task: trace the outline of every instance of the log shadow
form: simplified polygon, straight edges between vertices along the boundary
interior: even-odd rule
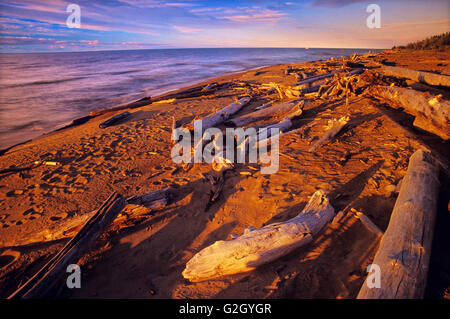
[[[173,208],[169,207],[166,211],[155,214],[154,219],[144,222],[137,227],[128,230],[126,234],[115,239],[116,243],[111,249],[103,253],[99,262],[93,262],[87,267],[92,267],[91,271],[84,273],[84,289],[79,289],[73,293],[73,298],[99,297],[106,298],[171,298],[175,287],[184,280],[181,274],[187,261],[192,257],[197,250],[230,232],[234,227],[233,223],[223,224],[209,234],[200,247],[192,247],[193,243],[204,230],[225,202],[228,197],[233,195],[236,190],[235,185],[244,177],[226,179],[223,191],[218,202],[210,206],[208,212],[203,212],[209,198],[209,184],[200,180],[196,180],[177,190],[174,199]],[[158,292],[154,294],[148,294],[149,288]]]

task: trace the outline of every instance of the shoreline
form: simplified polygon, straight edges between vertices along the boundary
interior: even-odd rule
[[[218,79],[236,74],[236,75],[247,72],[263,68],[274,66],[280,66],[290,64],[321,61],[319,59],[309,60],[299,62],[285,63],[269,64],[236,71],[224,72],[210,77],[206,77],[196,80],[191,81],[189,84],[182,84],[177,88],[166,91],[155,95],[154,98],[160,98],[160,97],[199,85],[206,84]],[[14,144],[0,149],[0,156],[9,150],[15,147],[36,139],[38,139],[42,137],[75,125],[80,125],[75,123],[88,117],[90,114],[85,114],[67,121],[58,125],[53,129],[31,138],[25,137],[23,141],[20,141]],[[144,96],[144,97],[115,105],[102,109],[96,111],[106,110],[111,110],[124,108],[128,105],[132,105],[136,103],[149,98]],[[348,48],[340,48],[336,49],[328,48],[312,48],[316,49],[347,50],[353,50]],[[378,49],[367,49],[355,48],[354,50],[368,50],[370,52],[373,50],[380,50]],[[126,95],[134,95],[137,93],[129,93]],[[291,49],[290,47],[285,49]],[[90,111],[91,113],[95,111]]]

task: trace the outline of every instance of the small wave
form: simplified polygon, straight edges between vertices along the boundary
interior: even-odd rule
[[[6,129],[2,130],[1,129],[1,133],[5,133],[5,132],[22,130],[29,129],[38,130],[42,130],[42,121],[36,120],[28,122],[22,124],[12,125],[4,128]]]
[[[31,86],[36,85],[34,86],[41,85],[49,85],[56,84],[84,79],[86,77],[82,76],[84,77],[78,77],[59,79],[45,80],[41,80],[23,83],[13,84],[9,85],[5,85],[4,88],[15,88],[20,87]]]
[[[134,73],[142,71],[144,71],[144,69],[127,69],[129,70],[118,71],[108,72],[104,74],[115,75],[121,75],[125,74]]]

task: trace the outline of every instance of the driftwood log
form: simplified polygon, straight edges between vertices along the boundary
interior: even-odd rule
[[[22,286],[11,295],[8,299],[26,298],[24,299],[35,298],[42,298],[47,297],[59,288],[54,287],[58,284],[64,285],[61,281],[62,277],[66,274],[66,269],[69,264],[75,264],[88,250],[98,237],[108,226],[125,206],[125,201],[123,197],[117,193],[113,193],[102,205],[95,214],[69,242],[65,245],[63,249],[46,264],[43,268]]]
[[[131,113],[127,111],[116,115],[105,121],[99,124],[100,129],[101,128],[105,128],[111,126],[120,122],[129,117],[131,114]]]
[[[280,104],[274,105],[268,107],[245,115],[235,118],[233,118],[225,122],[225,125],[236,127],[241,127],[246,125],[250,123],[268,119],[269,118],[277,116],[288,116],[292,112],[296,112],[303,107],[305,101],[301,100],[294,100],[286,102]]]
[[[415,126],[437,135],[447,141],[450,137],[450,102],[442,99],[440,96],[433,96],[425,92],[418,92],[414,90],[405,88],[381,86],[373,86],[368,91],[369,94],[379,99],[387,101],[389,105],[395,108],[402,107],[409,114],[416,116]]]
[[[258,229],[251,228],[246,230],[243,235],[235,239],[227,241],[218,241],[198,253],[187,263],[186,268],[182,273],[185,278],[193,282],[201,281],[222,276],[244,272],[252,270],[259,266],[274,260],[287,254],[297,248],[311,242],[313,238],[334,216],[334,210],[323,191],[316,191],[309,202],[299,215],[285,222],[271,224]]]
[[[431,248],[435,222],[439,187],[438,174],[438,166],[430,154],[418,149],[411,157],[406,175],[403,180],[399,194],[392,213],[388,227],[383,236],[373,262],[379,266],[381,271],[381,288],[369,288],[365,281],[358,295],[358,299],[390,299],[423,298],[426,285]]]
[[[251,98],[249,97],[243,97],[237,101],[227,106],[211,115],[207,117],[202,119],[202,130],[205,130],[209,128],[217,126],[225,121],[240,110],[246,105],[250,102]],[[193,123],[190,124],[193,125]]]
[[[450,87],[450,76],[421,71],[418,71],[404,68],[388,66],[382,66],[380,70],[383,74],[397,77],[410,79],[417,82],[429,84],[429,85],[442,86]]]

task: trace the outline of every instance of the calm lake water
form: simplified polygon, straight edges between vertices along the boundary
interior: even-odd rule
[[[355,52],[364,53],[370,51],[365,49],[279,49],[275,48],[253,49],[170,49],[58,53],[0,54],[0,149],[33,138],[67,124],[76,118],[87,115],[90,111],[109,107],[131,101],[147,96],[152,96],[189,85],[209,78],[244,70],[268,65],[310,61],[351,54]]]

